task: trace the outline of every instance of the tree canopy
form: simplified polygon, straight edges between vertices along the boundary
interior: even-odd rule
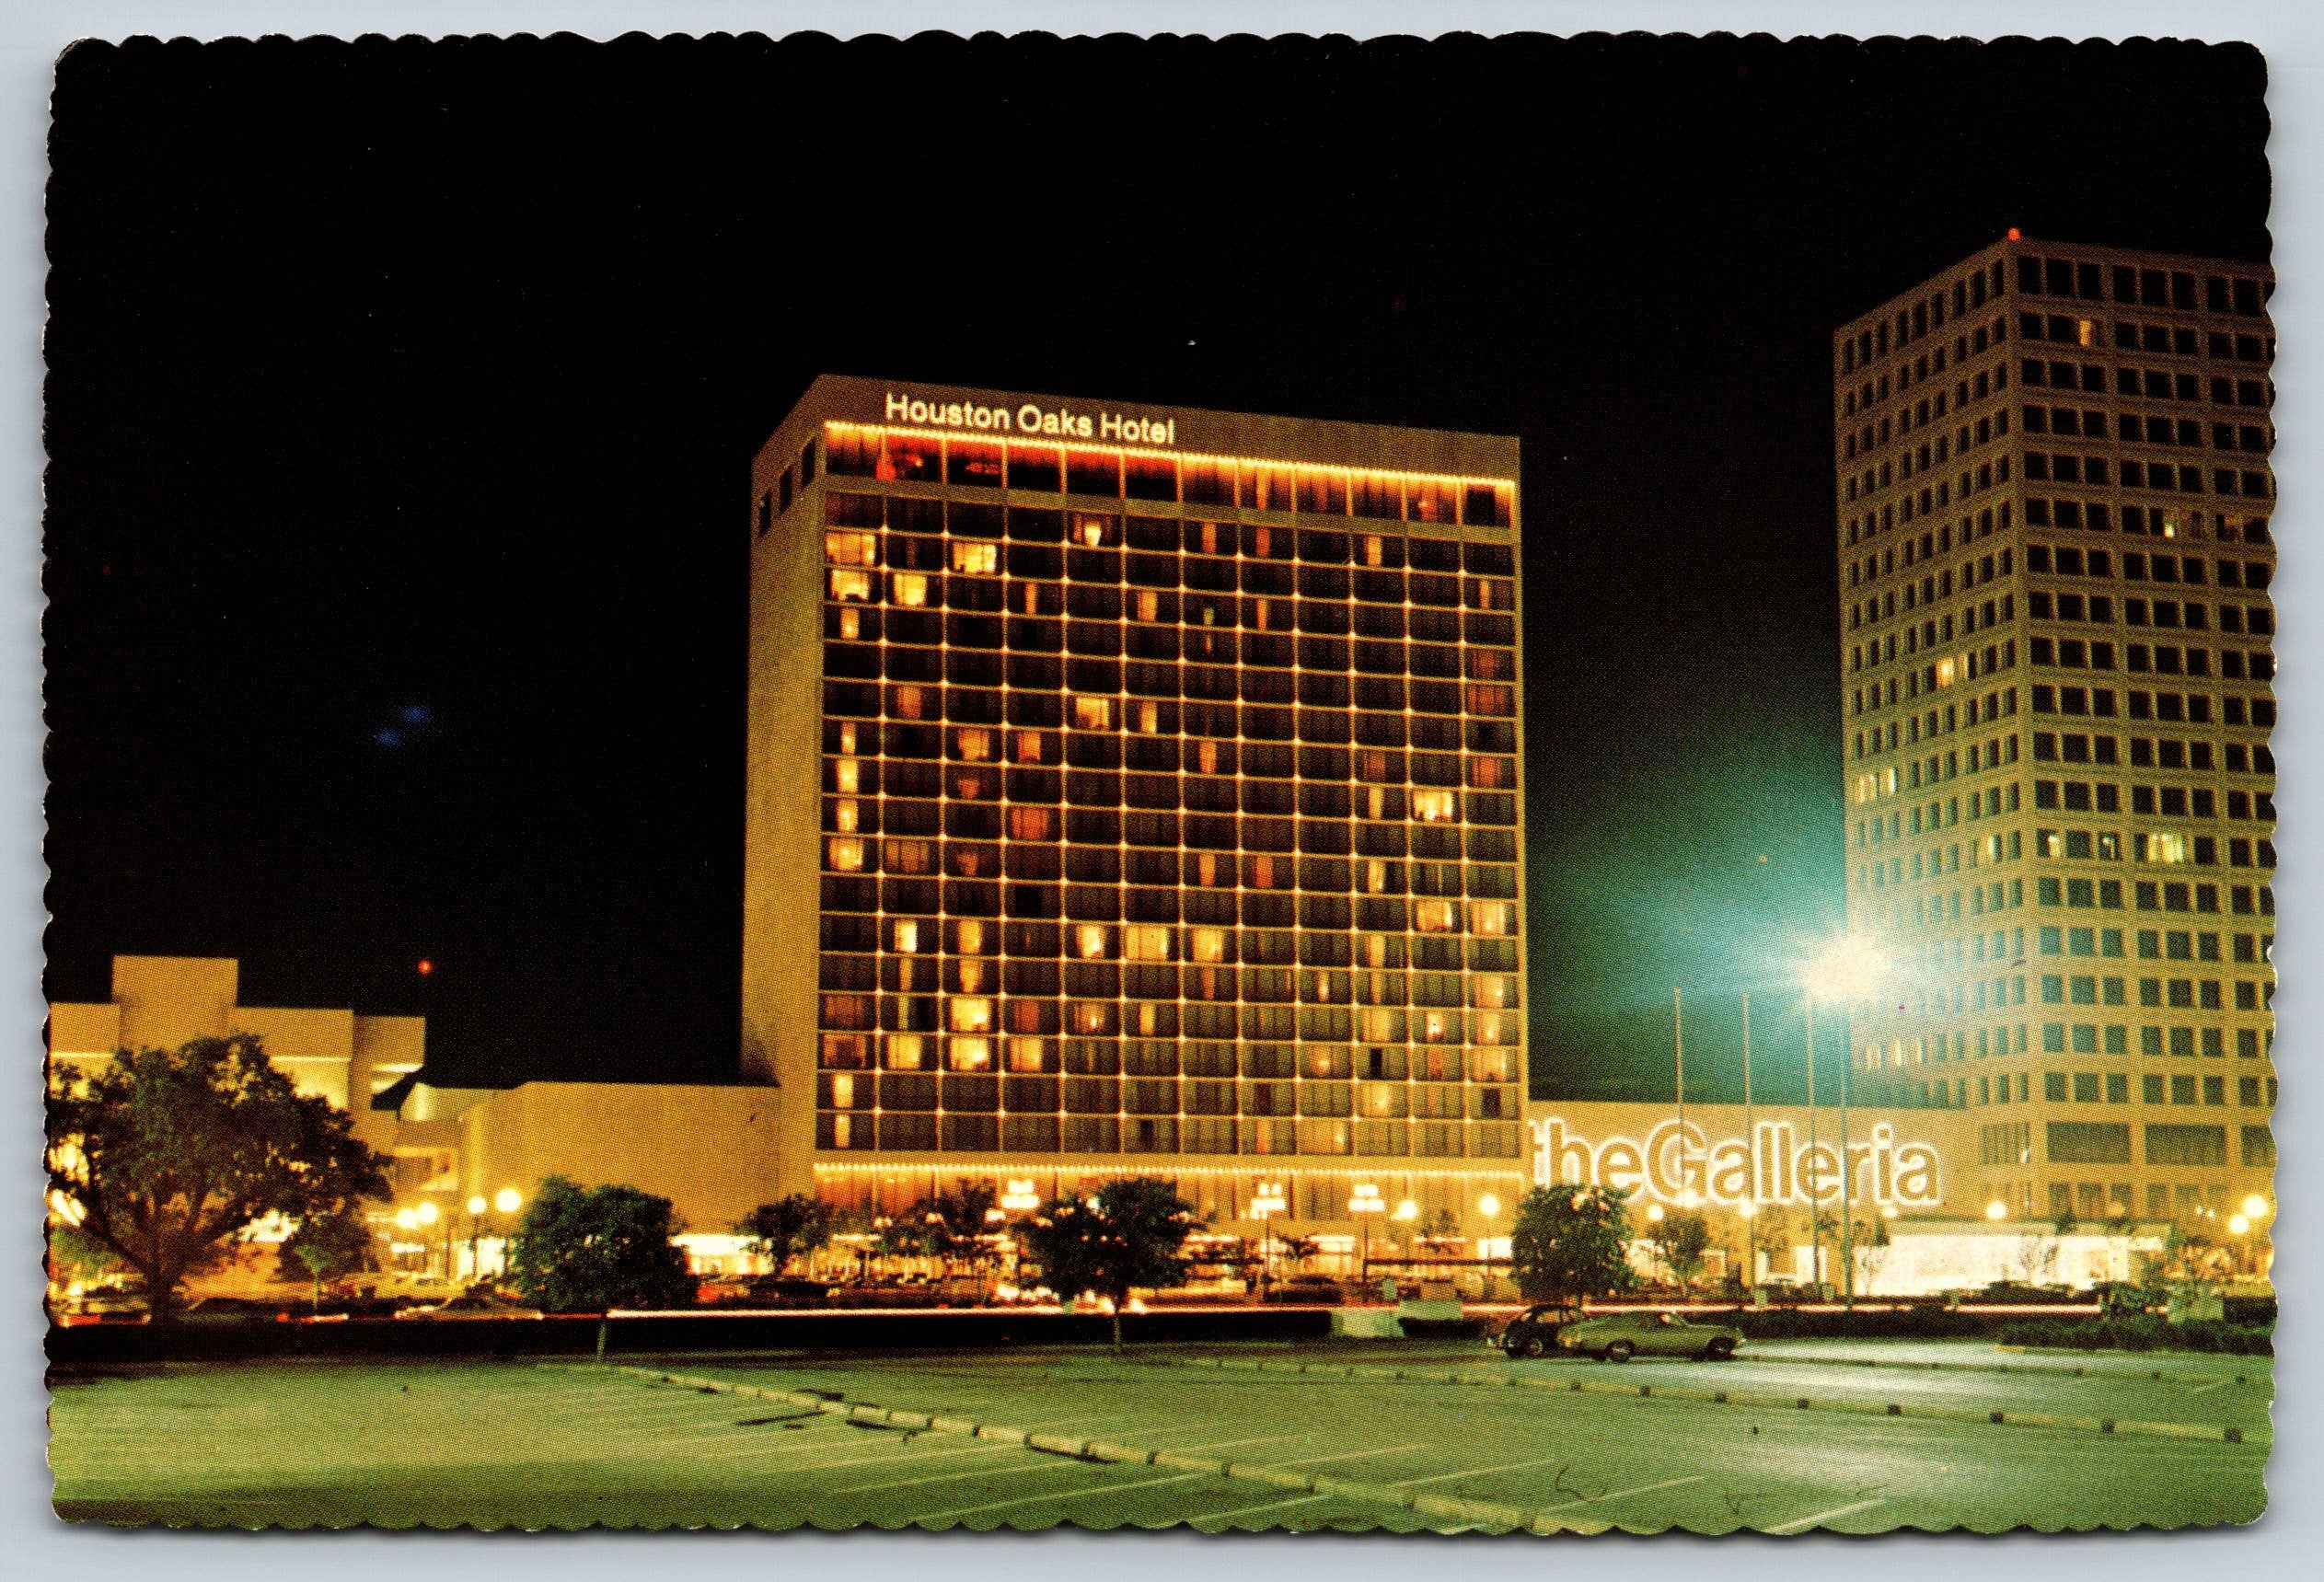
[[[690,1305],[694,1284],[684,1253],[671,1240],[681,1228],[670,1200],[622,1184],[584,1187],[561,1175],[545,1178],[526,1208],[509,1263],[509,1274],[526,1300],[550,1312],[603,1311],[612,1308],[661,1309]]]
[[[1020,1234],[1025,1252],[1042,1269],[1045,1283],[1065,1299],[1089,1290],[1109,1299],[1114,1306],[1114,1345],[1121,1345],[1121,1311],[1134,1288],[1162,1288],[1184,1285],[1188,1276],[1183,1245],[1198,1224],[1192,1206],[1177,1196],[1167,1183],[1145,1176],[1109,1180],[1086,1195],[1052,1200]]]
[[[1627,1289],[1636,1281],[1627,1257],[1630,1236],[1624,1204],[1629,1194],[1620,1189],[1560,1184],[1529,1190],[1518,1204],[1511,1239],[1511,1272],[1523,1295],[1531,1301],[1570,1300]]]
[[[832,1208],[810,1195],[791,1194],[774,1202],[758,1206],[734,1228],[754,1251],[767,1258],[775,1273],[780,1274],[792,1257],[814,1252],[828,1241],[836,1225]]]
[[[302,1094],[268,1058],[257,1036],[196,1039],[175,1050],[126,1050],[83,1080],[55,1084],[49,1098],[48,1167],[52,1206],[80,1234],[114,1254],[142,1279],[153,1319],[163,1322],[176,1316],[184,1277],[218,1259],[227,1240],[269,1215],[298,1221],[353,1214],[364,1199],[387,1197],[387,1158],[353,1137],[353,1117],[317,1096]]]
[[[1705,1267],[1711,1239],[1710,1226],[1705,1215],[1694,1209],[1680,1209],[1668,1213],[1655,1224],[1650,1239],[1657,1255],[1668,1271],[1672,1281],[1682,1287],[1691,1286]]]

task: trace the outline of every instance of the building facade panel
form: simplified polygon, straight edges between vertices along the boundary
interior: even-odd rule
[[[2166,1219],[2212,1236],[2271,1177],[2273,701],[2270,274],[2263,266],[2010,238],[1967,260],[1836,332],[1833,359],[1850,925],[1903,964],[1904,982],[1854,1007],[1853,1080],[1887,1101],[1977,1112],[1980,1189],[2014,1217]]]
[[[754,690],[750,880],[754,895],[792,887],[783,906],[751,911],[745,999],[770,995],[783,963],[813,963],[812,994],[791,983],[783,1010],[815,1035],[777,1076],[812,1092],[813,1157],[835,1184],[861,1167],[940,1157],[981,1170],[1246,1173],[1359,1160],[1513,1173],[1522,1151],[1523,1014],[1516,458],[1510,440],[1181,410],[1120,411],[1049,398],[820,380],[761,456],[752,531],[762,562],[814,549],[821,579],[809,599],[766,575],[754,582],[754,664],[816,664],[821,688],[811,716],[771,719]],[[803,865],[778,859],[772,784],[814,793],[806,824],[819,841]],[[775,737],[812,722],[813,745],[786,760]]]

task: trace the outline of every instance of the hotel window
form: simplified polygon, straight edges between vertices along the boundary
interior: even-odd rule
[[[992,1001],[987,997],[955,997],[949,1001],[949,1027],[955,1033],[985,1033],[993,1029]]]
[[[954,571],[965,573],[992,575],[1000,572],[1000,546],[995,543],[979,541],[954,540],[951,546],[951,564]]]
[[[829,573],[830,596],[833,600],[868,602],[873,596],[873,578],[869,572],[856,570],[834,569]]]
[[[835,566],[871,567],[878,563],[878,535],[866,532],[827,532],[827,560]]]
[[[1447,822],[1458,817],[1457,793],[1450,790],[1416,790],[1412,796],[1414,817],[1424,822]]]
[[[1116,699],[1110,697],[1078,695],[1073,698],[1073,722],[1079,728],[1095,730],[1109,730],[1114,727]]]
[[[892,599],[895,604],[908,607],[922,607],[928,604],[929,578],[923,573],[892,573]],[[835,584],[840,573],[834,572]]]
[[[1159,962],[1172,960],[1174,951],[1173,930],[1166,926],[1134,924],[1123,929],[1123,958],[1130,961]]]
[[[1444,933],[1457,931],[1459,902],[1440,899],[1424,899],[1415,903],[1413,918],[1415,930],[1424,933]]]
[[[946,1057],[946,1068],[957,1072],[989,1071],[992,1067],[992,1041],[984,1037],[957,1037],[951,1040]],[[955,1006],[973,1002],[954,1001]]]
[[[915,1070],[923,1068],[928,1063],[927,1039],[917,1033],[892,1033],[886,1039],[885,1068],[891,1070]]]
[[[833,837],[827,842],[827,866],[836,872],[850,872],[862,871],[865,866],[866,844],[861,838],[850,837]]]

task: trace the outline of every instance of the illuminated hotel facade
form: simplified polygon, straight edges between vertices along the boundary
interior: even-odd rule
[[[1513,1204],[1526,1179],[1517,445],[1513,439],[825,377],[816,380],[754,464],[743,1025],[744,1078],[780,1087],[777,1179],[843,1205],[892,1209],[964,1179],[1042,1196],[1127,1171],[1167,1177],[1220,1229],[1272,1212],[1308,1228],[1360,1225],[1370,1203],[1449,1214],[1477,1235],[1481,1200]]]
[[[1850,928],[1893,956],[1904,977],[1852,1007],[1852,1078],[1860,1099],[1966,1112],[1976,1130],[1948,1161],[1970,1195],[2020,1219],[2164,1218],[2223,1242],[2247,1199],[2272,1194],[2272,664],[2270,273],[2251,264],[2025,240],[2013,235],[1838,329],[1833,341]]]

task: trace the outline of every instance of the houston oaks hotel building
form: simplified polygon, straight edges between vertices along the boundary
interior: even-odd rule
[[[2250,264],[2016,239],[2014,235],[1838,330],[1834,349],[1849,918],[1910,966],[1904,985],[1855,1008],[1853,1076],[1859,1098],[1973,1111],[1976,1152],[1948,1161],[1978,1197],[2018,1218],[2166,1218],[2219,1239],[2237,1205],[2270,1189],[2272,807],[2271,356],[2267,271]]]
[[[988,1180],[1019,1198],[1128,1170],[1169,1177],[1217,1223],[1271,1209],[1303,1225],[1357,1221],[1351,1203],[1413,1201],[1471,1224],[1484,1195],[1512,1203],[1525,1177],[1516,443],[1511,439],[825,377],[816,380],[755,462],[743,1005],[746,1076],[780,1085],[780,1178],[839,1203],[898,1205],[960,1177]]]

